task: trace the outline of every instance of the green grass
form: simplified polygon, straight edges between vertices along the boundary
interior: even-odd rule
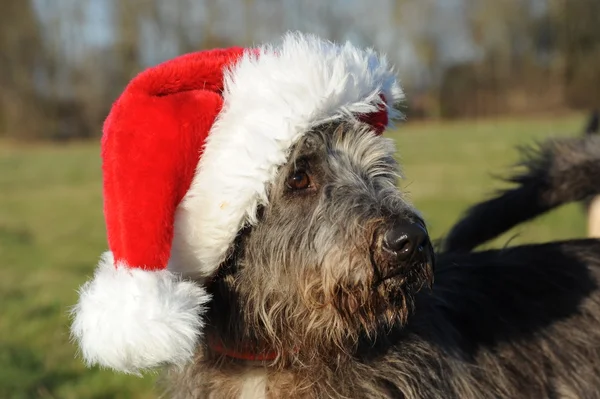
[[[425,215],[433,239],[442,237],[470,204],[487,198],[497,190],[508,186],[493,176],[506,176],[515,169],[510,167],[517,162],[519,154],[514,147],[531,144],[550,137],[579,135],[586,119],[576,114],[566,117],[523,120],[507,120],[417,125],[399,129],[395,135],[400,161],[404,166],[406,179],[401,185],[411,196],[415,204]],[[521,225],[486,246],[491,247],[504,246],[509,240],[511,245],[529,242],[536,242],[585,236],[586,228],[584,215],[580,204],[571,204],[531,222]]]
[[[69,343],[67,310],[76,300],[76,288],[91,275],[98,257],[106,248],[102,211],[100,161],[97,143],[62,146],[21,146],[0,142],[0,367],[0,398],[152,398],[153,376],[142,379],[84,367],[80,360],[75,358],[75,347]],[[391,135],[396,139],[407,178],[402,185],[426,216],[434,238],[442,236],[468,205],[481,199],[501,185],[490,178],[490,173],[503,174],[516,159],[514,146],[551,136],[577,134],[584,120],[576,115],[552,119],[418,124],[402,127]],[[512,243],[585,236],[585,222],[580,206],[572,205],[521,227],[493,243],[501,246],[517,232],[517,237]]]

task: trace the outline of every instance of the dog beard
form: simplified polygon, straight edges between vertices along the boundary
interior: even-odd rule
[[[373,279],[357,286],[351,287],[341,284],[336,287],[333,301],[334,307],[346,325],[348,329],[358,331],[359,335],[376,336],[379,332],[404,326],[415,309],[415,296],[425,287],[432,289],[434,270],[434,253],[429,243],[422,257],[409,266],[401,268],[396,272],[390,275],[382,277],[375,273]],[[371,263],[376,262],[372,257]],[[374,270],[379,269],[374,265]]]

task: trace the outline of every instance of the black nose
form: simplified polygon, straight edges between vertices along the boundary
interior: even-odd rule
[[[409,260],[416,252],[423,252],[428,240],[428,235],[424,227],[418,223],[397,223],[385,233],[383,244],[384,249],[395,254],[398,260],[403,261]]]

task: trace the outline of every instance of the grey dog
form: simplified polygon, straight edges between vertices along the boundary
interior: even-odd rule
[[[287,164],[280,168],[276,182],[270,187],[269,204],[260,211],[258,224],[239,232],[234,252],[208,286],[213,297],[207,317],[206,337],[191,365],[166,371],[161,381],[169,398],[443,398],[600,398],[600,242],[593,240],[577,240],[491,251],[434,254],[423,218],[397,187],[400,168],[394,159],[396,148],[391,140],[371,134],[367,126],[357,121],[318,127],[296,144]]]

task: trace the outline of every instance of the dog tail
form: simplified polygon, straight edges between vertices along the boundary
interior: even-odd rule
[[[585,131],[585,136],[580,138],[552,139],[535,146],[521,149],[521,161],[517,166],[523,167],[523,171],[508,178],[507,181],[516,184],[513,188],[500,192],[495,196],[470,208],[463,217],[450,231],[443,244],[445,250],[450,252],[469,251],[507,231],[518,224],[535,218],[566,203],[583,201],[600,194],[600,136],[592,134],[598,131],[599,119],[598,112],[594,112]]]

